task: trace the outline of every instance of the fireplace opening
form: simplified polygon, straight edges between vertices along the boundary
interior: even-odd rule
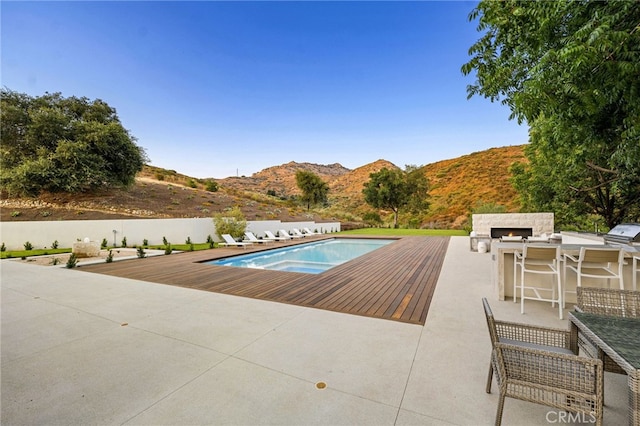
[[[525,238],[533,236],[533,232],[532,228],[491,228],[491,238],[514,237],[520,237]]]

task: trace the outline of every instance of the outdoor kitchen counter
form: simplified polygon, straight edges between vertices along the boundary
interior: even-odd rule
[[[496,240],[492,242],[490,251],[493,264],[492,273],[495,294],[498,300],[502,301],[513,296],[513,253],[517,250],[522,250],[523,243],[503,242]],[[623,273],[623,280],[625,289],[632,289],[632,256],[640,254],[640,246],[622,245],[627,260]],[[581,247],[604,247],[604,244],[560,244],[562,254],[572,254],[577,256],[579,254]],[[562,284],[571,290],[575,290],[576,284],[575,274],[570,271],[567,274],[567,282]],[[567,297],[567,302],[571,303],[575,303],[575,295],[571,293]],[[526,279],[549,279],[546,277],[537,277],[531,276]]]

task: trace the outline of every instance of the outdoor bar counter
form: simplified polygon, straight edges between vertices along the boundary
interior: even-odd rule
[[[523,247],[524,242],[501,242],[495,239],[491,244],[491,249],[490,251],[493,263],[492,276],[496,298],[500,301],[513,298],[514,251],[521,251]],[[624,265],[623,276],[623,281],[625,289],[632,290],[632,258],[640,253],[640,246],[625,245],[621,245],[625,253],[626,264]],[[577,256],[579,255],[581,247],[590,247],[601,248],[606,246],[602,243],[592,242],[578,243],[574,242],[564,243],[565,237],[560,245],[562,254],[571,254]],[[567,282],[561,284],[569,290],[575,291],[576,283],[576,274],[572,271],[567,271]],[[528,275],[526,280],[549,280],[549,277]],[[575,293],[569,293],[567,296],[567,303],[575,303]],[[618,282],[612,280],[611,288],[618,288]],[[588,279],[582,278],[587,281]]]

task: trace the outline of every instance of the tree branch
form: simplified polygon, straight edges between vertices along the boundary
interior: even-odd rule
[[[588,167],[598,171],[608,173],[619,174],[619,172],[618,170],[608,169],[602,167],[598,165],[597,165],[591,161],[587,161],[586,164]]]
[[[594,186],[586,188],[578,188],[571,185],[569,185],[569,188],[577,192],[590,192],[606,186],[618,180],[618,178],[616,177],[600,183]]]

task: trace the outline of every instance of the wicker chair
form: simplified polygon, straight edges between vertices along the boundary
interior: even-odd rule
[[[500,426],[506,397],[513,398],[574,412],[593,415],[598,425],[602,425],[603,401],[603,368],[601,360],[576,356],[577,345],[571,341],[571,333],[567,330],[554,329],[495,320],[487,300],[482,298],[493,349],[486,388],[487,393],[491,393],[491,383],[494,371],[500,390],[500,395],[495,424]]]
[[[577,304],[576,309],[582,312],[608,316],[627,317],[640,317],[640,291],[623,290],[586,287],[579,287],[577,290]]]
[[[610,289],[587,287],[577,287],[577,311],[607,316],[622,317],[640,317],[640,292],[627,290]],[[577,343],[579,348],[588,355],[594,358],[599,358],[604,362],[604,371],[621,374],[627,373],[607,355],[603,352],[585,336],[581,333],[578,333],[578,339]]]
[[[572,355],[577,353],[577,346],[576,342],[571,340],[571,334],[569,330],[558,329],[504,321],[495,320],[487,299],[483,298],[483,305],[492,345],[492,349],[498,343],[503,343],[515,345],[525,346],[529,348],[543,350]],[[491,386],[493,375],[493,366],[490,362],[486,390],[487,394],[491,392]]]

